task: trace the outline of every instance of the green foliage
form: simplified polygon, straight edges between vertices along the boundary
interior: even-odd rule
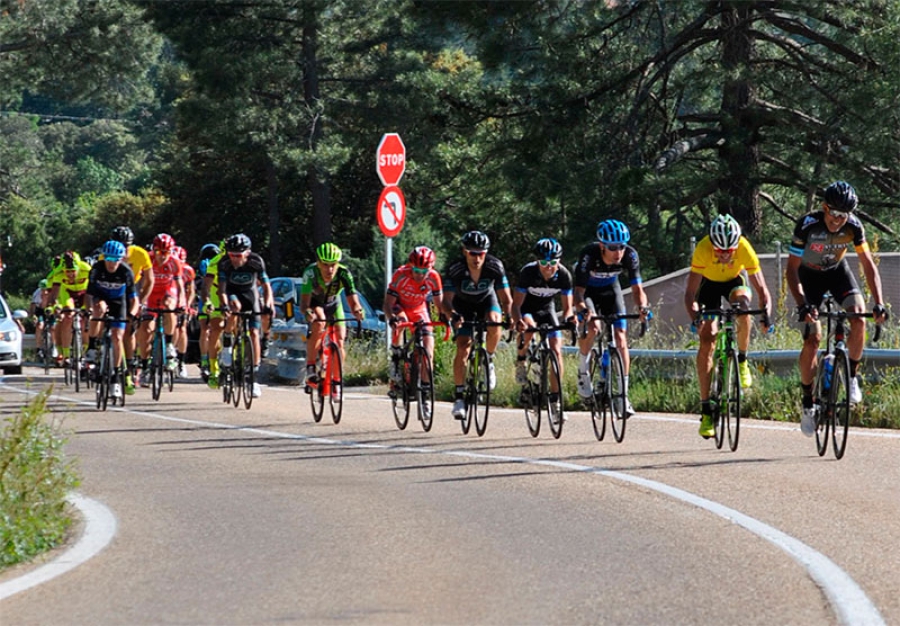
[[[6,424],[0,436],[0,567],[5,567],[28,559],[61,543],[72,521],[66,510],[66,495],[79,484],[73,464],[64,457],[63,448],[65,441],[60,434],[59,424],[46,421],[46,402],[53,388],[49,388],[39,394],[22,408],[19,414],[6,420]]]

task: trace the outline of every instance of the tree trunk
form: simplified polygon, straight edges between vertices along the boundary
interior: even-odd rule
[[[760,234],[761,216],[758,193],[759,149],[759,127],[750,108],[753,101],[754,87],[751,81],[746,77],[750,75],[750,63],[754,54],[754,43],[748,31],[751,26],[750,18],[755,10],[752,3],[734,1],[726,3],[727,8],[722,15],[722,32],[723,66],[729,78],[723,86],[722,109],[722,124],[726,142],[719,151],[724,167],[723,175],[720,180],[718,204],[719,212],[732,214],[750,237]]]
[[[320,95],[319,91],[317,57],[317,35],[318,21],[315,14],[316,6],[310,6],[307,12],[303,30],[304,77],[304,97],[308,110],[312,112],[309,131],[309,150],[314,153],[322,137],[322,127],[319,115],[315,113],[319,108]],[[314,247],[332,239],[332,225],[330,201],[330,184],[314,164],[307,169],[307,182],[312,201],[312,236]]]
[[[267,194],[268,198],[269,234],[269,249],[267,269],[270,275],[276,276],[281,274],[282,260],[280,234],[280,213],[278,191],[278,178],[275,166],[271,159],[267,159],[266,164]]]

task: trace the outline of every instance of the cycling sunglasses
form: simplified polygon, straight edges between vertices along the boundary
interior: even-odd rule
[[[427,274],[429,270],[430,269],[426,268],[413,267],[412,270],[413,273],[423,275]]]
[[[838,219],[845,219],[849,218],[850,214],[849,212],[839,211],[834,209],[827,205],[828,209],[828,213],[832,216]]]
[[[474,257],[478,257],[486,255],[486,251],[484,250],[467,250],[467,254]]]
[[[539,260],[539,264],[544,267],[554,267],[558,265],[559,261],[558,259],[552,259],[548,260]]]
[[[625,249],[625,244],[604,244],[604,247],[610,251],[615,252],[621,251]]]

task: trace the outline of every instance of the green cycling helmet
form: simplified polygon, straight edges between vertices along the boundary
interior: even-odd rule
[[[342,252],[340,248],[331,242],[327,242],[320,245],[316,250],[316,254],[319,261],[329,264],[340,262],[342,256]]]

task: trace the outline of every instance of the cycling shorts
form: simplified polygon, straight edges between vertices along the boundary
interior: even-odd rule
[[[695,299],[704,309],[717,309],[721,308],[723,299],[731,303],[735,291],[741,290],[748,291],[745,295],[749,296],[747,277],[745,272],[741,272],[737,277],[727,281],[713,281],[703,278],[696,294]]]
[[[254,292],[245,293],[244,291],[238,293],[229,295],[229,299],[237,299],[241,306],[241,311],[249,312],[251,311],[257,314],[250,318],[249,325],[250,329],[258,329],[261,327],[260,306],[259,299],[255,297]]]
[[[557,313],[554,307],[548,307],[542,308],[530,313],[523,313],[523,319],[531,319],[535,325],[539,325],[543,324],[555,326],[559,325]],[[550,338],[560,337],[563,331],[555,330],[546,334]]]
[[[798,269],[799,281],[803,288],[806,300],[810,305],[820,307],[826,293],[830,292],[838,304],[845,310],[854,306],[865,308],[865,301],[857,281],[846,260],[843,260],[831,270],[815,270],[801,265]],[[813,324],[809,325],[817,334],[821,332],[821,323],[818,321]],[[795,324],[801,332],[805,332],[807,324],[799,321]]]
[[[617,281],[607,286],[599,287],[589,287],[585,289],[584,300],[590,300],[594,303],[595,310],[598,315],[623,315],[627,313],[623,293],[620,285]],[[627,320],[623,319],[619,319],[612,325],[616,328],[627,328]]]
[[[490,313],[502,313],[496,293],[492,291],[489,296],[480,301],[474,303],[469,301],[454,298],[453,303],[453,310],[460,315],[464,321],[486,320]],[[469,326],[461,326],[456,333],[457,336],[473,336],[473,329]]]

